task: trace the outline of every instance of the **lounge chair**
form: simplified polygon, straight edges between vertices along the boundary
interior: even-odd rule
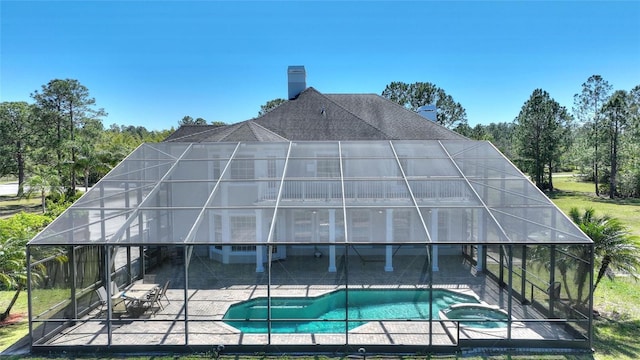
[[[150,294],[150,295],[147,299],[143,299],[139,300],[139,307],[143,309],[144,314],[147,310],[151,310],[151,314],[154,315],[157,310],[154,310],[154,304],[158,303],[158,298],[159,300],[161,290],[159,289]],[[158,308],[159,309],[161,308],[161,304]]]
[[[121,293],[116,287],[117,293],[112,293],[112,313],[119,316],[127,312],[125,301],[120,297]],[[101,316],[102,314],[108,306],[108,297],[106,289],[103,285],[101,287],[95,290],[99,298],[101,303],[100,312],[97,316]],[[115,283],[116,282],[112,282],[112,290]]]
[[[100,311],[98,315],[99,317],[103,313],[105,309],[108,305],[108,296],[106,290],[104,286],[102,286],[95,290],[97,294],[101,304]]]
[[[161,301],[163,297],[167,300],[168,304],[170,304],[170,301],[167,296],[166,293],[171,280],[167,280],[166,282],[160,291],[158,299],[158,303],[161,309],[164,309],[164,307],[161,302]]]

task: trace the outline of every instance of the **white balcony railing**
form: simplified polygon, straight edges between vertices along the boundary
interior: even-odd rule
[[[338,181],[285,181],[282,188],[281,201],[326,201],[342,199],[342,184]],[[405,181],[344,181],[344,198],[349,199],[410,199],[409,193]],[[415,199],[438,199],[450,201],[463,200],[469,198],[469,192],[465,183],[457,181],[453,182],[435,181],[428,182],[416,181],[410,183]],[[260,184],[259,201],[275,201],[277,197],[279,182],[265,182]]]

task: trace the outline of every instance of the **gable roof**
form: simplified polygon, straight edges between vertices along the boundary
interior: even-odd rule
[[[375,94],[322,94],[311,86],[299,94],[297,98],[285,102],[260,117],[226,126],[182,126],[167,138],[166,142],[211,142],[234,141],[288,141],[349,140],[458,140],[466,138],[407,109],[387,99]]]
[[[239,141],[287,141],[287,139],[252,121],[246,121],[225,126],[203,125],[186,125],[181,127],[168,137],[164,142],[216,142]]]

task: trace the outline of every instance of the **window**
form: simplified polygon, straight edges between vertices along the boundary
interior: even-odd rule
[[[299,210],[294,212],[293,218],[294,226],[293,228],[295,241],[302,242],[308,242],[312,241],[312,218],[313,212],[305,210]]]
[[[393,235],[394,241],[409,241],[411,237],[411,229],[410,225],[411,215],[411,211],[407,210],[393,209]]]
[[[212,159],[215,159],[212,162],[212,178],[217,180],[218,179],[220,178],[221,173],[221,169],[220,164],[219,155],[214,155],[213,154]]]
[[[256,221],[254,216],[233,216],[230,218],[231,232],[231,241],[235,243],[242,242],[256,242]]]
[[[255,177],[254,168],[254,159],[236,159],[232,160],[230,168],[230,174],[232,179],[252,179]]]
[[[272,156],[270,156],[267,161],[267,176],[270,180],[271,179],[277,178],[277,165],[276,158]]]
[[[339,163],[338,159],[321,159],[316,159],[316,167],[317,177],[340,177],[340,170]]]
[[[255,252],[256,250],[256,246],[254,245],[233,245],[231,249],[232,252]]]
[[[352,232],[350,234],[352,241],[361,241],[365,242],[370,240],[371,237],[370,230],[371,225],[370,220],[370,210],[352,210],[351,215]]]
[[[268,189],[270,194],[275,198],[278,187],[279,189],[280,180],[273,180],[277,178],[277,160],[273,157],[270,156],[267,161],[267,176],[270,180],[268,182]]]
[[[221,242],[222,240],[222,216],[220,215],[214,215],[214,241],[217,242]]]
[[[398,157],[398,158],[400,165],[401,169],[402,167],[402,172],[404,172],[405,176],[408,176],[409,172],[410,174],[409,163],[408,158],[401,156]],[[402,174],[400,173],[399,173],[400,175]]]

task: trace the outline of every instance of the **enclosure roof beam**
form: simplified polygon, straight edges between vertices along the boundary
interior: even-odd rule
[[[173,164],[157,183],[142,202],[137,205],[135,210],[133,214],[128,218],[110,239],[111,240],[120,238],[124,233],[131,223],[136,219],[141,207],[160,190],[161,185],[164,179],[170,176],[177,167],[179,162],[190,150],[193,144],[189,144],[179,157],[175,160]]]
[[[402,177],[410,195],[411,200],[414,206],[424,230],[427,238],[426,240],[428,243],[432,243],[432,238],[429,231],[421,212],[417,201],[415,197],[412,189],[410,185],[405,172],[392,141],[388,141],[397,164],[399,167]]]
[[[238,142],[232,154],[228,160],[217,181],[200,210],[200,211],[189,231],[183,241],[185,243],[189,243],[196,233],[199,226],[202,221],[203,217],[208,205],[214,196],[219,186],[221,180],[226,173],[229,166],[240,146],[240,143]]]
[[[504,236],[507,241],[511,241],[510,237],[506,233],[504,229],[503,229],[501,225],[491,212],[486,204],[470,183],[468,179],[464,173],[453,159],[446,148],[439,139],[438,142],[442,148],[445,153],[449,156],[451,162],[463,178],[469,188],[476,197],[477,199],[482,205],[484,209],[490,218],[497,227],[502,235]]]

